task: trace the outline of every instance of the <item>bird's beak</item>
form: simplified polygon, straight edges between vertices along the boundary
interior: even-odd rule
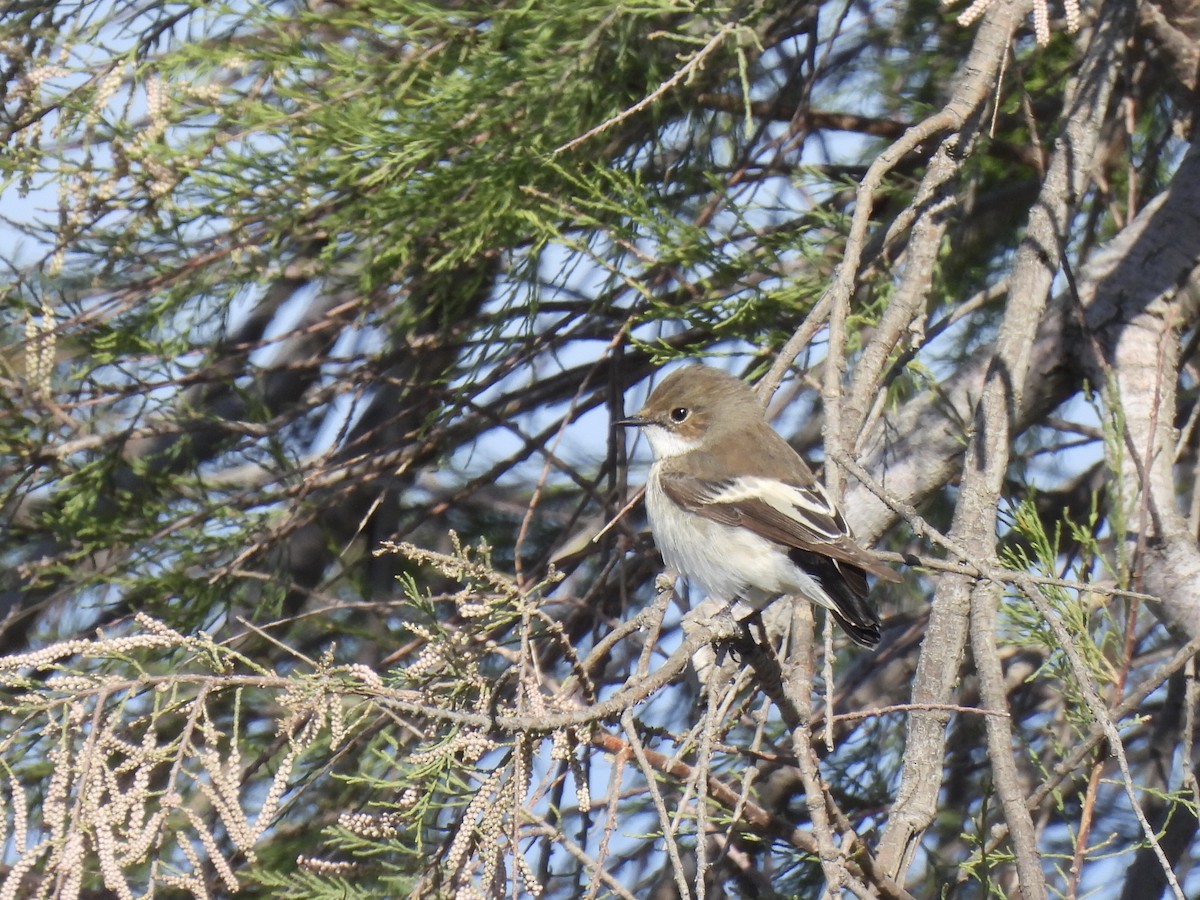
[[[650,423],[650,420],[640,415],[635,415],[626,419],[614,420],[612,426],[633,427],[642,427]]]

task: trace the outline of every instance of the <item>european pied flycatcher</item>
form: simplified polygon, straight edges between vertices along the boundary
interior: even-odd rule
[[[710,598],[732,602],[739,598],[759,609],[781,594],[799,595],[827,608],[856,643],[872,648],[880,641],[880,619],[868,601],[867,573],[895,583],[901,576],[877,562],[856,542],[842,516],[804,461],[767,422],[764,408],[750,387],[724,371],[692,364],[665,377],[636,416],[614,423],[643,429],[655,459],[647,482],[646,498],[652,533],[667,565],[698,584]]]

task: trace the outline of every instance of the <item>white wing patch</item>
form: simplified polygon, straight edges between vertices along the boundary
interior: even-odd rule
[[[706,498],[708,502],[734,504],[750,500],[756,500],[767,504],[789,519],[803,523],[805,529],[828,535],[830,540],[836,540],[844,534],[846,529],[840,515],[818,482],[807,488],[801,487],[769,478],[744,476],[720,483],[714,483]],[[831,530],[823,524],[831,521],[837,530]]]

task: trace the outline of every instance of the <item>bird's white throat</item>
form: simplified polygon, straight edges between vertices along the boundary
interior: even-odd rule
[[[655,460],[663,460],[683,455],[697,449],[700,444],[699,438],[686,438],[659,425],[650,425],[644,426],[643,431],[650,445]]]

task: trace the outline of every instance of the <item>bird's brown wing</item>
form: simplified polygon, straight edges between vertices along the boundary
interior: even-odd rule
[[[817,482],[809,486],[785,483],[771,478],[741,477],[716,481],[703,479],[677,471],[664,471],[660,473],[661,486],[669,498],[685,509],[726,525],[743,527],[765,538],[806,553],[817,554],[868,572],[886,581],[899,582],[902,578],[897,572],[873,559],[853,538],[844,520]]]

